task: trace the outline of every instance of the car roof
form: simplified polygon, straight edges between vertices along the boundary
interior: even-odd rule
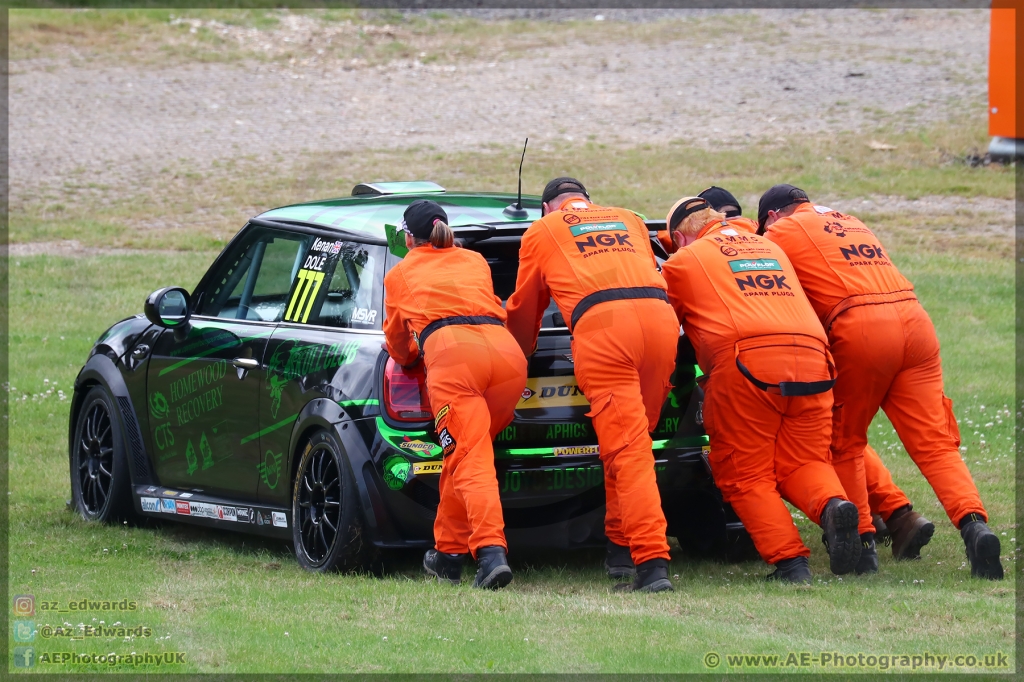
[[[505,208],[516,201],[518,195],[507,193],[431,192],[403,194],[353,196],[291,205],[269,210],[255,217],[262,220],[310,225],[362,235],[371,239],[386,240],[385,224],[400,225],[406,206],[419,199],[429,199],[437,202],[445,209],[452,227],[472,225],[512,225],[525,227],[541,217],[540,196],[523,194],[523,208],[527,210],[528,218],[514,221],[502,213]]]

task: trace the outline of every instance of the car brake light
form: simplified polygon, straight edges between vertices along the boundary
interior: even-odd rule
[[[422,362],[411,368],[405,368],[389,358],[386,365],[384,377],[384,402],[387,413],[391,418],[400,421],[417,422],[433,418],[427,395],[426,380]]]

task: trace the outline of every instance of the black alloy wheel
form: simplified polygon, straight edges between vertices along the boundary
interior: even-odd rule
[[[299,517],[298,521],[303,549],[312,564],[318,566],[326,560],[337,541],[341,518],[342,493],[340,472],[337,460],[330,448],[322,443],[312,449],[306,461],[306,465],[300,475],[298,494]]]
[[[84,519],[108,522],[134,519],[127,461],[120,423],[112,398],[103,386],[94,386],[86,394],[81,405],[70,445],[70,472],[74,505]]]
[[[79,454],[78,476],[85,508],[90,515],[100,515],[109,498],[113,480],[113,437],[111,419],[105,405],[101,401],[91,405],[83,421],[83,428],[78,441]]]
[[[334,435],[326,431],[320,431],[311,437],[301,457],[293,487],[292,526],[296,557],[304,568],[318,573],[364,567],[368,550],[364,542],[358,494],[352,479],[351,470]]]

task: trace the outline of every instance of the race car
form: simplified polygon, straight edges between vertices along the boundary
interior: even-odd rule
[[[275,208],[249,220],[224,249],[192,292],[176,286],[162,287],[145,299],[144,312],[116,323],[98,338],[75,382],[69,428],[69,460],[73,505],[85,519],[108,522],[149,518],[257,534],[292,542],[299,564],[313,572],[364,568],[381,548],[431,548],[443,459],[421,370],[397,366],[382,348],[383,276],[406,253],[397,226],[408,203],[426,197],[442,204],[462,246],[480,252],[491,266],[495,291],[504,301],[515,288],[520,238],[540,213],[540,197],[493,193],[453,193],[429,181],[357,184],[350,197]],[[494,441],[497,473],[509,547],[576,548],[605,545],[603,469],[586,399],[575,381],[568,328],[553,302],[547,312],[513,421]],[[740,559],[753,555],[749,537],[715,487],[707,463],[708,440],[701,426],[701,393],[692,348],[681,335],[673,386],[653,435],[657,479],[671,534],[690,552]],[[648,220],[656,255],[667,257],[654,235],[661,223]]]

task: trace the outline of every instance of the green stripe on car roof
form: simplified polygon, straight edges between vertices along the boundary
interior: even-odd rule
[[[503,209],[515,200],[514,195],[463,195],[441,194],[356,197],[293,205],[273,209],[257,216],[262,219],[295,221],[364,234],[369,238],[385,239],[384,224],[399,224],[407,205],[420,198],[429,198],[438,202],[447,212],[450,226],[456,227],[480,223],[503,223],[514,222],[502,213]],[[524,224],[540,218],[540,208],[527,208],[529,216]]]

